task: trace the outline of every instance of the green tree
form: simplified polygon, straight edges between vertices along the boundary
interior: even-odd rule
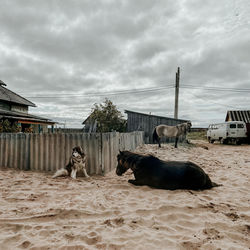
[[[91,120],[97,122],[97,132],[112,132],[110,131],[125,132],[126,130],[126,121],[123,117],[121,113],[112,102],[112,101],[106,98],[103,104],[94,104],[90,117]]]
[[[0,121],[0,132],[5,133],[10,133],[11,131],[11,124],[7,119],[5,120]]]
[[[11,128],[11,132],[16,133],[21,132],[22,129],[21,126],[19,126],[17,122],[14,122]]]
[[[11,126],[11,122],[10,124],[9,120],[5,119],[6,120],[1,120],[0,123],[0,133],[15,133],[20,132],[21,129],[17,122],[14,122]]]

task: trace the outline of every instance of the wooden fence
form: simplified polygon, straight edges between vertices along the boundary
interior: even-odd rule
[[[153,138],[153,134],[154,128],[158,125],[163,124],[171,126],[175,126],[178,124],[185,123],[183,122],[188,122],[188,120],[169,118],[171,117],[165,117],[135,112],[133,111],[125,110],[125,114],[126,112],[128,116],[127,123],[127,130],[128,132],[135,131],[144,131],[144,142],[147,143],[154,143]],[[174,142],[176,138],[163,137],[162,139],[161,137],[161,142],[164,143]],[[186,137],[184,136],[180,136],[179,138],[179,142],[185,141]]]
[[[66,165],[70,157],[72,148],[78,145],[82,146],[87,157],[87,162],[86,166],[88,174],[104,174],[110,171],[116,167],[116,156],[120,150],[133,150],[139,145],[143,144],[143,132],[120,133],[114,132],[109,133],[99,133],[89,134],[85,133],[67,134],[12,134],[8,133],[4,134],[0,134],[0,167],[9,167],[24,170],[49,171],[54,171]]]

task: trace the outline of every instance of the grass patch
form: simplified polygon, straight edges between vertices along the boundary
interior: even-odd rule
[[[198,132],[191,132],[187,134],[187,139],[190,140],[207,140],[206,131],[200,131]]]

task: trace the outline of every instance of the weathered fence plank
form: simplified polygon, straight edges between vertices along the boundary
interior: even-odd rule
[[[102,134],[98,133],[88,134],[89,133],[61,134],[0,134],[0,167],[6,167],[15,168],[23,170],[48,171],[55,171],[60,168],[65,166],[68,162],[72,148],[78,145],[83,147],[84,151],[87,156],[87,162],[86,166],[88,174],[104,174],[116,167],[116,156],[120,150],[134,150],[139,145],[143,144],[143,132],[121,133],[114,132]]]

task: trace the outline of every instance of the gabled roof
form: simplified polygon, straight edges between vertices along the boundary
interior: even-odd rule
[[[4,110],[0,109],[0,119],[12,119],[26,121],[24,120],[30,121],[42,123],[47,124],[52,124],[52,125],[56,123],[50,119],[29,114],[19,112],[9,111]]]
[[[246,123],[250,123],[250,110],[239,110],[235,111],[227,111],[227,113],[225,121],[244,121]]]
[[[86,124],[90,119],[90,114],[82,123],[82,124]]]
[[[144,116],[155,117],[163,119],[173,120],[177,121],[181,122],[180,121],[184,122],[188,122],[188,120],[178,119],[167,117],[155,115],[147,114],[139,112],[132,111],[126,110],[125,109],[125,113],[132,113],[142,115]]]
[[[28,106],[36,107],[36,105],[28,100],[13,92],[5,87],[3,87],[7,85],[0,80],[0,100],[4,101],[18,104]]]

